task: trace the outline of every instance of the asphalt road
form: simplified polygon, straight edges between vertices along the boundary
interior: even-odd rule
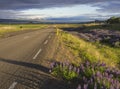
[[[51,52],[52,54],[52,50],[46,50],[49,48],[53,46],[51,41],[54,37],[55,34],[54,33],[55,30],[52,28],[49,29],[37,30],[38,31],[30,32],[18,35],[12,37],[6,38],[0,40],[0,89],[56,89],[55,85],[57,82],[57,81],[52,78],[48,73],[48,68],[43,65],[42,64],[42,63],[45,58],[45,56],[50,54]],[[48,86],[48,84],[50,85],[54,85],[54,88]],[[56,85],[57,87],[57,89],[61,89],[62,89],[60,85],[60,88]],[[53,81],[54,80],[54,82],[50,82]]]

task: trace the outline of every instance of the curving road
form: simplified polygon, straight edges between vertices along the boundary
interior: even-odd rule
[[[48,70],[48,68],[42,65],[42,63],[47,55],[51,55],[52,51],[53,50],[49,50],[52,45],[53,47],[52,43],[54,36],[54,31],[56,31],[52,28],[49,29],[37,30],[38,31],[30,32],[18,35],[12,37],[6,38],[0,40],[0,89],[50,89],[50,88],[46,87],[45,88],[46,84],[51,83],[51,85],[56,83],[57,81],[54,80],[54,83],[52,84],[51,82],[53,79],[47,74]],[[47,82],[45,85],[45,81],[47,80]],[[55,89],[56,88],[52,88],[51,89]],[[61,86],[60,89],[62,89]],[[48,80],[49,78],[49,82]]]

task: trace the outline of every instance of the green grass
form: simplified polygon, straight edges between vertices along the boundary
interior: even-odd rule
[[[72,53],[73,54],[76,56],[78,56],[80,61],[83,61],[87,59],[88,60],[92,62],[94,62],[99,61],[104,62],[109,66],[115,67],[118,66],[120,55],[120,48],[114,48],[100,44],[95,43],[91,43],[83,40],[84,39],[80,39],[74,36],[72,36],[72,35],[62,31],[59,35],[59,36],[61,39],[63,43],[67,48],[68,51],[69,49]]]
[[[89,30],[94,29],[102,29],[107,30],[105,29],[110,30],[119,30],[120,32],[120,24],[107,24],[93,23],[87,23],[89,24],[85,23],[87,24],[57,24],[55,25],[59,28],[79,28],[84,27],[84,28]]]
[[[0,24],[0,36],[2,36],[6,34],[7,33],[18,31],[27,30],[34,30],[38,29],[47,28],[48,26],[49,25],[41,24]]]
[[[96,24],[94,25],[86,25],[84,26],[88,29],[102,29],[115,30],[119,30],[120,32],[120,24],[109,24],[105,26],[105,25]]]

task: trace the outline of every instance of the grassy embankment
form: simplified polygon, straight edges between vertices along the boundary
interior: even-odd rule
[[[41,24],[14,24],[10,25],[6,24],[0,24],[0,37],[1,37],[8,33],[13,32],[27,30],[33,30],[45,28],[49,25]]]
[[[67,33],[63,31],[61,31],[58,37],[59,37],[60,41],[59,40],[60,44],[60,48],[58,48],[62,51],[57,53],[59,56],[56,57],[58,57],[57,61],[61,60],[65,61],[63,60],[68,60],[77,65],[78,64],[83,61],[86,60],[90,60],[91,62],[100,61],[105,63],[109,66],[113,66],[114,67],[118,66],[120,55],[120,48],[111,47],[98,43],[91,43],[86,41],[82,39],[80,39]],[[94,26],[98,27],[98,25],[90,24],[85,24],[85,26],[90,27],[96,27]],[[71,25],[75,27],[79,26],[81,25]],[[62,56],[64,57],[60,57],[60,55]],[[83,26],[82,24],[81,26]],[[65,28],[65,25],[64,26]]]
[[[55,25],[59,28],[75,28],[84,27],[86,29],[90,29],[88,30],[93,29],[104,29],[115,30],[119,30],[120,32],[120,24],[105,24],[93,23],[89,23],[87,24],[57,24]]]
[[[120,48],[111,47],[100,43],[93,43],[86,41],[81,38],[76,37],[66,32],[61,30],[57,36],[58,36],[59,45],[58,48],[57,52],[54,58],[55,59],[56,59],[55,63],[54,60],[51,64],[50,70],[51,74],[65,81],[69,84],[69,88],[67,89],[105,89],[115,89],[120,88],[120,69],[119,71],[120,63]],[[90,29],[89,27],[99,27],[96,25],[92,25],[86,24],[86,26]],[[71,28],[76,28],[76,26],[75,26]],[[66,27],[65,25],[64,28]],[[81,26],[83,26],[82,24]]]
[[[99,29],[97,28],[102,29],[117,30],[120,31],[120,24],[109,24],[103,25],[97,24],[95,25],[83,25],[87,28],[92,29],[97,29],[95,28]]]
[[[71,53],[75,56],[79,58],[78,60],[81,61],[87,60],[86,59],[91,61],[92,62],[99,61],[104,62],[109,65],[112,66],[116,66],[119,60],[120,56],[120,48],[114,48],[106,46],[99,44],[98,44],[87,42],[83,40],[73,36],[70,34],[63,32],[61,32],[60,36],[64,45],[66,46],[68,50],[70,50]],[[78,64],[78,62],[76,59],[75,62],[76,60]]]

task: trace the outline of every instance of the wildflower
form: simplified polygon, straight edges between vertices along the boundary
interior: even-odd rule
[[[97,89],[97,84],[95,82],[94,87],[94,89]]]
[[[77,88],[78,89],[82,89],[80,83]]]
[[[77,69],[77,74],[81,73],[80,72],[80,69],[78,67]]]
[[[87,89],[88,88],[88,84],[84,84],[84,89]]]
[[[112,86],[111,84],[110,89],[114,89],[113,84]]]

